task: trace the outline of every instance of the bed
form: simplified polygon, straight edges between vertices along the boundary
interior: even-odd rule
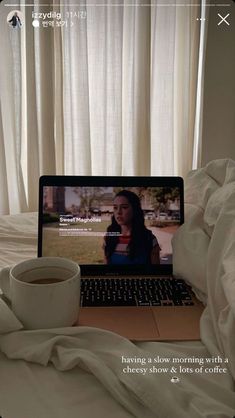
[[[98,417],[146,418],[187,418],[208,417],[218,418],[235,416],[235,245],[235,161],[224,159],[210,162],[206,167],[189,173],[185,183],[185,199],[186,221],[174,237],[174,273],[190,283],[198,297],[206,306],[201,319],[201,341],[189,342],[142,342],[134,343],[116,334],[99,329],[84,327],[31,331],[23,331],[7,305],[0,298],[0,417],[5,418],[89,418],[94,415]],[[27,213],[0,217],[0,268],[36,256],[37,236],[37,213]],[[124,372],[129,361],[132,361],[132,372]],[[177,358],[177,368],[172,369]],[[157,371],[152,372],[154,364]]]

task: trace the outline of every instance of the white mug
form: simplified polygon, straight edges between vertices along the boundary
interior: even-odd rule
[[[0,286],[5,297],[11,301],[11,309],[26,329],[39,329],[65,327],[74,325],[78,319],[80,300],[80,267],[74,262],[68,259],[57,257],[42,257],[28,260],[20,263],[10,268],[4,268],[0,273]]]

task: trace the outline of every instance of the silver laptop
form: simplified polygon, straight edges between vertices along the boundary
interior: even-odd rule
[[[58,256],[70,258],[80,264],[82,277],[81,284],[81,306],[78,321],[79,325],[103,328],[117,333],[132,340],[200,340],[199,323],[203,307],[183,280],[172,276],[173,270],[172,237],[184,220],[183,180],[179,177],[94,177],[72,176],[44,176],[40,178],[39,207],[38,256]]]

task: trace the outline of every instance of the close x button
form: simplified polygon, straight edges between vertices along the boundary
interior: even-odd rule
[[[220,26],[221,24],[225,24],[229,26],[230,26],[230,24],[228,20],[227,19],[229,18],[230,14],[229,12],[226,16],[223,16],[219,13],[218,12],[219,21],[217,25]]]

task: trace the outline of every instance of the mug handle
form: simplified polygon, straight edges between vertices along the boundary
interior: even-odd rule
[[[0,287],[2,291],[4,296],[6,296],[10,301],[10,277],[9,275],[10,271],[10,267],[5,267],[7,268],[3,268],[0,272]]]

